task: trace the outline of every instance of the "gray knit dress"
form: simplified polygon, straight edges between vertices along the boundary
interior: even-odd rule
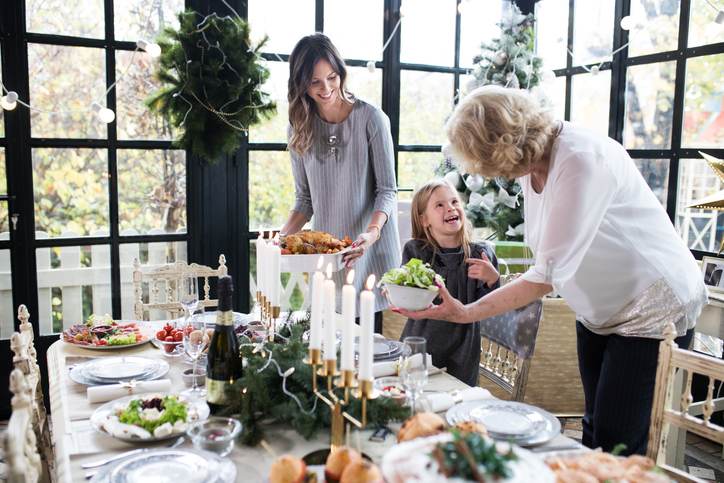
[[[313,229],[327,232],[339,238],[349,236],[352,240],[365,231],[374,211],[383,211],[388,219],[381,232],[381,238],[355,263],[355,286],[359,292],[370,274],[375,274],[377,281],[387,270],[400,265],[400,248],[397,218],[397,192],[394,168],[394,152],[388,117],[379,109],[356,98],[352,111],[344,121],[336,124],[328,123],[315,114],[313,127],[314,133],[313,144],[307,152],[301,156],[291,150],[292,169],[295,182],[296,201],[293,209],[312,219]],[[341,287],[346,277],[346,269],[334,275],[337,286],[337,310],[340,311]],[[384,310],[388,305],[386,299],[376,290],[376,311]]]
[[[447,367],[447,372],[470,386],[478,386],[478,371],[481,349],[480,342],[481,332],[479,323],[461,324],[439,320],[425,319],[418,320],[408,319],[400,339],[409,336],[423,336],[427,342],[427,350],[432,356],[434,367]],[[462,248],[433,250],[425,241],[412,239],[406,243],[403,252],[403,263],[414,257],[431,264],[434,271],[444,277],[446,287],[452,296],[465,304],[474,302],[499,286],[499,280],[491,289],[482,281],[469,278],[467,274],[467,266]],[[493,249],[485,243],[472,243],[470,247],[470,258],[481,258],[481,253],[485,253],[497,270],[498,263]]]

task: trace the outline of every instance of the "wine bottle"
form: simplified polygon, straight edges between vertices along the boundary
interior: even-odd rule
[[[238,379],[242,376],[242,362],[239,350],[238,340],[234,331],[232,305],[233,285],[231,276],[224,276],[219,278],[218,287],[218,302],[216,324],[209,347],[207,358],[206,388],[207,392],[206,399],[212,413],[218,412],[229,404],[227,389]]]

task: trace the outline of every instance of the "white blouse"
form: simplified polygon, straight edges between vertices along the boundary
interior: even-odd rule
[[[589,328],[601,327],[654,284],[664,282],[675,296],[680,307],[686,307],[686,329],[694,326],[706,296],[702,275],[691,253],[675,230],[666,212],[623,147],[614,141],[565,122],[562,131],[554,143],[547,180],[542,192],[538,193],[532,188],[529,174],[519,179],[524,196],[525,237],[535,256],[535,264],[521,277],[531,282],[551,284]]]

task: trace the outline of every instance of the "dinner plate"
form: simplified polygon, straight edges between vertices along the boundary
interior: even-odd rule
[[[123,397],[104,404],[95,410],[91,416],[90,421],[93,428],[98,432],[117,439],[128,442],[152,442],[161,441],[173,438],[185,433],[185,429],[181,431],[174,431],[170,434],[162,437],[154,437],[153,435],[149,438],[144,439],[130,434],[113,434],[107,429],[109,417],[110,418],[115,416],[115,408],[118,404],[126,406],[131,400],[138,399],[142,399],[146,400],[156,397],[162,398],[169,395],[175,395],[182,401],[187,402],[187,412],[196,414],[196,418],[185,422],[189,424],[194,421],[201,421],[207,419],[210,413],[210,410],[204,399],[188,399],[183,396],[177,394],[161,393],[142,393]],[[112,421],[111,426],[115,423]]]
[[[143,335],[147,337],[144,340],[130,344],[120,345],[103,345],[105,346],[93,345],[88,344],[86,345],[73,343],[63,340],[62,335],[61,335],[60,339],[66,344],[84,349],[93,350],[117,350],[129,348],[139,346],[148,343],[151,339],[145,334]]]
[[[84,364],[84,373],[88,378],[100,380],[107,380],[111,382],[126,381],[133,379],[139,380],[157,371],[161,367],[160,360],[141,357],[134,357],[122,356],[120,357],[105,357],[91,360]]]
[[[541,408],[518,402],[493,399],[488,399],[457,404],[449,409],[446,414],[446,419],[451,426],[463,421],[475,421],[485,425],[491,437],[497,440],[510,441],[522,446],[532,446],[545,443],[560,433],[561,429],[560,421],[554,416]]]
[[[113,380],[105,379],[97,379],[86,374],[86,366],[90,361],[73,366],[70,370],[69,375],[70,379],[78,384],[91,386],[112,384],[133,379],[141,381],[147,381],[159,379],[168,373],[170,366],[164,359],[153,360],[158,364],[158,368],[153,372],[136,377],[124,380],[120,379]]]
[[[92,483],[130,483],[163,482],[205,483],[224,483],[233,482],[236,478],[236,467],[231,459],[223,459],[212,453],[181,449],[156,449],[127,457],[114,464],[102,468],[92,479]]]

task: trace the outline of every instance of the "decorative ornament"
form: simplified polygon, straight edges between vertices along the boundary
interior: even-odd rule
[[[709,209],[723,211],[724,211],[724,190],[720,190],[720,191],[712,195],[694,202],[687,208]],[[723,184],[724,182],[724,161],[708,154],[701,152],[699,152],[720,179]],[[721,254],[724,250],[724,239],[723,237],[718,253]]]
[[[115,117],[115,113],[110,109],[107,108],[96,102],[92,102],[91,108],[101,122],[108,124],[114,121]]]
[[[724,10],[719,10],[715,18],[715,23],[720,24],[724,24]]]
[[[18,98],[18,94],[14,91],[8,91],[7,95],[3,96],[0,100],[0,106],[5,110],[11,111],[15,109],[17,105]]]
[[[518,196],[511,196],[508,192],[506,188],[500,187],[498,194],[498,201],[504,205],[512,209],[516,209],[519,203]]]
[[[366,65],[368,72],[373,73],[374,73],[376,69],[376,65],[374,61],[368,61]]]
[[[497,203],[495,193],[492,191],[487,192],[482,198],[480,202],[480,206],[484,208],[488,211],[491,212],[494,210]]]
[[[477,174],[473,174],[466,177],[464,181],[468,189],[472,192],[477,192],[483,187],[485,183],[485,179],[481,176]]]
[[[444,175],[445,180],[451,185],[457,189],[461,186],[461,183],[462,179],[460,175],[457,171],[451,171]]]
[[[593,76],[597,76],[598,75],[600,71],[600,67],[597,65],[595,65],[590,68],[590,72]]]
[[[163,86],[146,101],[149,107],[160,114],[179,130],[179,136],[175,141],[176,146],[186,149],[212,163],[222,155],[227,155],[235,152],[248,132],[249,127],[272,115],[277,106],[261,88],[270,75],[259,52],[267,38],[252,46],[248,23],[239,17],[219,17],[215,12],[205,17],[191,10],[179,14],[179,29],[166,28],[158,41],[162,51],[157,74]]]
[[[141,39],[136,42],[138,48],[145,51],[150,56],[155,58],[160,56],[162,52],[161,48],[158,44]]]
[[[507,231],[506,230],[506,235],[510,237],[523,237],[525,232],[524,229],[524,223],[522,223],[518,225],[514,227],[513,227],[509,225]]]
[[[494,64],[499,67],[501,67],[505,65],[508,59],[508,54],[504,51],[500,51],[496,52],[494,56]]]
[[[507,74],[506,79],[507,80],[506,87],[514,88],[516,89],[520,87],[519,81],[517,76],[514,72],[510,72],[512,73]]]

